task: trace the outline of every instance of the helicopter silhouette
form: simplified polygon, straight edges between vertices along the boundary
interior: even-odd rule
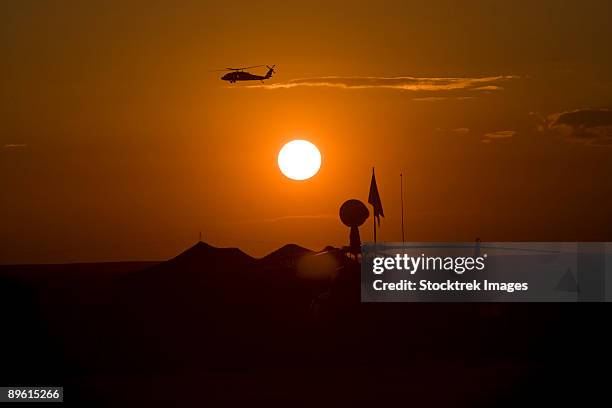
[[[227,68],[220,70],[216,70],[212,72],[227,71],[231,71],[219,78],[230,83],[235,83],[238,81],[245,81],[258,80],[263,81],[270,78],[275,71],[274,69],[275,65],[270,66],[264,65],[253,66],[240,68]],[[262,67],[265,66],[269,69],[268,70],[265,76],[257,75],[246,72],[243,70],[254,68]]]

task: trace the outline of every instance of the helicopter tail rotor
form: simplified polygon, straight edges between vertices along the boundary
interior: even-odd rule
[[[274,65],[270,66],[266,65],[266,66],[268,69],[268,71],[265,77],[266,79],[271,77],[273,73],[275,73],[274,67],[276,66]]]

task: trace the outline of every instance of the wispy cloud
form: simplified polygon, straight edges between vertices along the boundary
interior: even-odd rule
[[[417,92],[443,92],[460,91],[489,92],[502,90],[501,83],[520,78],[513,75],[500,75],[498,76],[474,77],[413,77],[409,76],[391,77],[359,76],[330,76],[292,79],[284,82],[249,85],[248,88],[276,89],[287,89],[299,87],[323,87],[343,89],[387,89]],[[426,100],[424,97],[419,100]]]
[[[21,149],[27,147],[27,145],[25,144],[20,144],[11,143],[7,144],[4,144],[3,148],[8,150],[11,149]]]
[[[486,86],[482,86],[475,88],[476,90],[483,91],[500,91],[504,89],[503,87],[495,85],[488,85]]]
[[[561,112],[552,114],[545,118],[539,128],[542,131],[554,131],[572,142],[581,143],[593,146],[612,147],[612,110],[608,109],[577,109],[577,110]]]
[[[484,137],[492,139],[497,139],[508,138],[513,137],[516,133],[516,131],[512,130],[501,130],[499,131],[492,132],[484,134]]]
[[[450,129],[442,128],[435,128],[435,132],[450,134],[448,133],[464,135],[469,133],[470,129],[466,127],[461,127],[459,128],[454,128]]]
[[[489,132],[491,133],[486,133],[483,137],[482,142],[485,143],[490,143],[494,140],[496,140],[512,138],[517,132],[513,130],[498,130],[500,131]]]

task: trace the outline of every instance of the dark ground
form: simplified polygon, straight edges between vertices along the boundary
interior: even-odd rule
[[[290,244],[264,258],[254,259],[236,249],[219,249],[200,242],[179,256],[164,263],[116,263],[20,266],[0,266],[0,304],[3,315],[1,385],[64,385],[66,402],[78,406],[216,406],[282,403],[286,405],[454,406],[583,405],[601,390],[596,379],[606,379],[596,368],[605,369],[609,347],[608,304],[436,304],[428,303],[360,304],[359,267],[336,250],[314,256],[308,251]]]

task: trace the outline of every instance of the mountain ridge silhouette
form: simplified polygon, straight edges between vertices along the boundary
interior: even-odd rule
[[[272,252],[261,258],[261,260],[270,261],[282,259],[287,258],[292,258],[299,257],[304,255],[315,254],[316,252],[293,243],[289,243],[277,249]]]
[[[245,266],[257,260],[236,247],[216,247],[202,241],[200,241],[171,259],[160,264],[187,264],[195,262],[204,262],[213,263],[223,261],[236,266]]]

